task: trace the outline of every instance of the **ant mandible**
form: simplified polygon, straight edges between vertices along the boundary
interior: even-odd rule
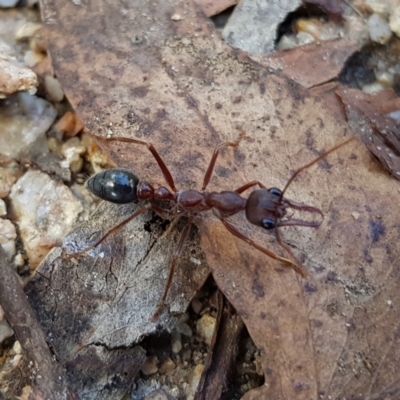
[[[140,208],[125,220],[105,233],[103,237],[92,245],[74,255],[85,253],[96,247],[110,235],[144,212],[149,210],[154,212],[163,219],[168,219],[183,215],[190,218],[182,233],[171,263],[169,276],[163,295],[152,318],[154,322],[159,316],[162,310],[171,285],[176,264],[196,215],[205,211],[212,210],[227,229],[232,234],[268,256],[281,262],[285,266],[293,269],[303,277],[307,275],[305,268],[288,246],[283,243],[277,228],[287,226],[303,226],[316,228],[320,226],[323,221],[306,221],[295,219],[284,219],[287,207],[299,210],[319,214],[323,219],[323,212],[317,208],[304,204],[295,202],[284,197],[284,193],[299,173],[308,168],[336,150],[350,142],[353,137],[327,151],[309,163],[295,171],[282,190],[275,188],[267,189],[260,181],[251,181],[233,191],[207,192],[206,189],[210,181],[220,149],[227,146],[236,147],[244,136],[243,131],[237,140],[224,142],[216,147],[204,177],[203,183],[200,191],[194,190],[177,190],[172,175],[159,154],[151,143],[136,139],[121,137],[97,138],[101,141],[113,141],[131,143],[146,146],[155,158],[170,189],[163,186],[155,188],[148,182],[142,181],[132,172],[126,169],[116,168],[103,171],[92,176],[87,182],[87,188],[97,196],[106,201],[121,204],[147,200],[148,204]],[[230,223],[225,219],[243,210],[246,218],[250,223],[268,230],[274,229],[278,244],[288,253],[293,260],[282,257],[263,247],[241,233]],[[163,209],[152,201],[169,201],[175,205],[171,210]],[[251,188],[256,186],[260,188],[251,192],[248,198],[243,198],[241,194]]]

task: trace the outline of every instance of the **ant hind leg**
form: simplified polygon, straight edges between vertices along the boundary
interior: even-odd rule
[[[163,295],[158,305],[156,310],[151,319],[152,322],[155,322],[158,318],[164,306],[167,295],[172,284],[174,272],[180,255],[182,251],[185,242],[189,234],[192,224],[192,219],[190,219],[186,225],[181,235],[179,242],[172,259],[170,270],[168,278]]]

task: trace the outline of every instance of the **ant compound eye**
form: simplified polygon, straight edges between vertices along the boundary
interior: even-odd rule
[[[271,188],[267,190],[270,191],[268,192],[278,197],[280,197],[282,193],[280,189],[276,188]]]
[[[271,218],[266,218],[261,221],[261,226],[266,229],[269,230],[274,228],[275,227],[275,223],[274,220],[270,219]]]

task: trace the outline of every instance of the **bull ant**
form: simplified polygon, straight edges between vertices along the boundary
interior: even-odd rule
[[[251,181],[232,191],[207,192],[206,189],[210,181],[221,148],[227,146],[236,147],[244,135],[243,131],[236,141],[229,141],[222,143],[216,147],[204,177],[201,190],[177,190],[174,180],[169,170],[153,145],[145,141],[121,137],[109,138],[100,140],[123,142],[146,146],[156,160],[167,183],[169,188],[163,186],[155,188],[148,182],[142,181],[132,172],[126,169],[116,168],[103,171],[91,177],[87,182],[88,189],[97,196],[106,201],[122,204],[145,200],[149,202],[135,212],[125,220],[105,233],[103,237],[92,245],[74,255],[84,253],[96,247],[110,235],[144,212],[149,210],[154,212],[163,219],[169,219],[181,216],[188,216],[188,222],[182,233],[171,263],[170,272],[163,295],[152,318],[154,322],[162,311],[167,295],[172,283],[174,271],[185,241],[188,236],[195,217],[201,212],[212,210],[229,232],[266,255],[281,262],[285,266],[293,269],[304,278],[308,274],[299,259],[295,256],[287,245],[282,242],[278,228],[288,226],[303,226],[317,228],[322,224],[323,213],[317,208],[304,204],[295,202],[284,197],[287,188],[299,174],[341,147],[349,143],[353,137],[327,151],[309,163],[296,170],[290,178],[283,189],[273,188],[267,189],[260,181]],[[241,233],[226,219],[244,209],[246,218],[250,223],[261,227],[267,230],[274,230],[278,243],[291,258],[284,258],[261,246]],[[288,208],[318,214],[322,217],[320,221],[307,221],[295,219],[284,219]],[[173,205],[171,210],[160,208],[154,201],[170,201]],[[247,199],[241,196],[246,190],[254,187],[259,187],[250,193]]]

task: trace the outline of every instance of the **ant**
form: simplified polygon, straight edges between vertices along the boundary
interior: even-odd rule
[[[291,268],[304,277],[308,276],[306,270],[287,245],[282,242],[278,228],[286,226],[303,226],[317,228],[322,224],[323,212],[317,208],[304,204],[295,202],[284,197],[286,190],[299,173],[315,164],[329,154],[350,142],[353,137],[327,151],[309,163],[298,169],[294,172],[282,191],[277,188],[266,188],[260,181],[251,181],[232,191],[208,192],[206,189],[210,181],[221,147],[236,147],[244,136],[242,131],[237,140],[224,142],[216,147],[204,177],[201,190],[177,190],[173,177],[159,154],[151,143],[136,139],[121,137],[97,138],[101,141],[113,141],[129,143],[146,146],[155,158],[170,189],[163,186],[155,188],[148,182],[142,181],[132,172],[126,169],[116,168],[103,171],[89,178],[86,185],[91,192],[102,199],[111,202],[121,204],[146,200],[147,204],[137,210],[130,216],[112,229],[108,230],[102,238],[92,245],[74,255],[85,253],[96,247],[110,235],[147,210],[154,212],[163,219],[169,219],[183,215],[190,218],[182,233],[171,263],[170,271],[164,292],[151,321],[157,320],[163,308],[167,295],[172,283],[175,267],[196,215],[205,211],[212,210],[230,233],[266,255],[283,263],[284,266]],[[227,218],[243,210],[248,221],[267,230],[274,230],[279,245],[289,254],[292,259],[282,257],[263,247],[244,235],[229,222]],[[307,221],[295,219],[283,219],[287,208],[319,214],[322,221]],[[161,208],[152,201],[170,201],[173,205],[172,210]],[[241,196],[244,191],[257,186],[258,188],[250,193],[247,199]]]

